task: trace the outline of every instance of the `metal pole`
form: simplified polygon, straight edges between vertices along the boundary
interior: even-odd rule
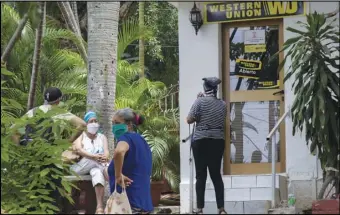
[[[194,165],[193,161],[193,157],[191,145],[193,140],[192,134],[193,136],[195,124],[193,125],[193,129],[191,132],[190,123],[189,126],[189,136],[185,139],[182,140],[183,143],[188,142],[186,141],[190,140],[189,151],[189,168],[190,173],[189,186],[189,208],[190,212],[188,213],[193,213],[193,196],[194,182],[193,184],[194,176],[194,169],[193,165]]]
[[[189,161],[190,169],[190,191],[189,189],[190,193],[189,195],[190,201],[189,207],[190,209],[190,213],[193,213],[193,183],[194,185],[193,180],[193,164],[192,153],[190,153],[190,159],[189,157],[190,161],[189,159],[190,163]]]
[[[272,141],[272,200],[271,205],[273,210],[274,209],[276,205],[275,193],[276,189],[276,157],[276,136],[274,133],[274,137]]]

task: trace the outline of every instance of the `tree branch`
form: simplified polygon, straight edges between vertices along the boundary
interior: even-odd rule
[[[40,21],[38,26],[36,30],[35,31],[35,46],[33,55],[31,80],[30,85],[27,104],[27,110],[31,110],[34,106],[36,90],[38,73],[39,73],[40,59],[41,49],[42,45],[43,29],[45,9],[45,6],[46,2],[40,2],[40,9],[41,7],[40,14]]]
[[[124,2],[122,6],[120,7],[119,14],[119,18],[121,19],[125,18],[131,6],[134,2],[130,2],[130,1],[128,2]]]
[[[340,3],[338,3],[337,9],[335,11],[325,14],[325,18],[328,19],[326,18],[330,18],[334,16],[338,13],[339,13]]]
[[[79,37],[80,47],[77,46],[78,50],[79,50],[80,54],[85,62],[86,64],[87,62],[87,52],[83,42],[83,39],[80,30],[79,25],[77,25],[77,22],[74,15],[69,2],[58,2],[58,5],[61,11],[66,23],[71,30]]]
[[[7,59],[15,44],[20,37],[23,30],[28,20],[28,13],[26,13],[20,21],[15,31],[10,40],[3,53],[1,57],[1,62],[5,62]]]

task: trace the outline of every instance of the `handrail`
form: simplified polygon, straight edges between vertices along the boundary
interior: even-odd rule
[[[267,141],[270,140],[273,135],[277,130],[282,122],[287,116],[290,112],[290,108],[289,110],[285,112],[283,116],[282,116],[274,127],[267,136],[266,139]]]
[[[275,203],[276,201],[276,195],[275,197],[276,191],[275,193],[276,187],[276,140],[275,140],[271,142],[272,146],[272,199],[271,203],[272,209],[274,209],[276,205]],[[290,113],[291,111],[290,106],[287,111],[281,116],[279,120],[267,136],[266,138],[267,144],[271,144],[269,143],[274,134],[278,129],[281,124],[284,120]]]

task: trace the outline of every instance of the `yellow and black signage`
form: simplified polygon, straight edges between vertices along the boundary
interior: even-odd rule
[[[236,59],[235,75],[242,77],[253,79],[259,79],[259,72],[261,71],[262,67],[262,62],[260,61],[254,60]]]
[[[260,53],[266,52],[266,44],[257,44],[255,45],[245,45],[244,50],[245,53],[255,53],[262,52]]]
[[[277,80],[272,81],[266,80],[268,81],[258,81],[257,85],[257,89],[275,89],[279,87],[279,81]]]
[[[230,22],[250,20],[269,19],[284,17],[288,16],[305,15],[306,13],[306,3],[301,1],[291,1],[287,2],[277,1],[258,1],[236,2],[231,2],[227,1],[225,2],[205,3],[204,10],[204,23],[213,23]]]

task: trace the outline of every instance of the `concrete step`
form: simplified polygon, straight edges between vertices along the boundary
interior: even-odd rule
[[[270,188],[272,184],[272,176],[268,174],[264,175],[237,175],[227,176],[225,175],[221,178],[223,178],[225,188],[242,188],[259,187],[263,188],[264,187]],[[280,175],[276,175],[276,188],[283,187],[281,186],[286,185],[286,177]],[[213,188],[213,186],[210,177],[207,181],[208,185],[209,183],[209,188]]]
[[[222,178],[224,183],[224,187],[227,188],[242,188],[259,187],[263,188],[264,187],[270,188],[272,184],[272,180],[271,175],[237,175],[229,176],[224,175]],[[277,175],[276,176],[276,188],[285,187],[287,186],[287,180],[285,176]],[[214,189],[213,184],[209,176],[207,179],[206,185],[206,189]],[[196,183],[196,180],[193,182]]]
[[[228,189],[228,188],[224,190],[225,201],[242,201],[261,200],[271,200],[272,193],[271,188],[240,188]],[[205,201],[208,202],[216,202],[215,191],[210,189],[205,191]],[[281,199],[279,189],[276,189],[276,200],[279,202]],[[196,192],[194,192],[194,199],[196,199]]]
[[[224,183],[225,192],[225,201],[239,201],[262,200],[271,200],[271,175],[267,174],[268,175],[237,175],[227,176],[225,174],[222,178]],[[286,177],[277,174],[276,179],[276,198],[279,203],[279,200],[286,200],[288,196],[287,195],[287,182]],[[214,187],[212,182],[209,177],[206,184],[206,193],[205,195],[206,201],[215,201],[215,196]],[[194,196],[196,199],[196,194],[194,191]]]
[[[268,210],[269,210],[271,205],[269,201],[226,201],[225,204],[225,209],[228,214],[268,214]],[[216,202],[205,202],[204,214],[217,214],[218,212],[217,205],[216,207]]]

